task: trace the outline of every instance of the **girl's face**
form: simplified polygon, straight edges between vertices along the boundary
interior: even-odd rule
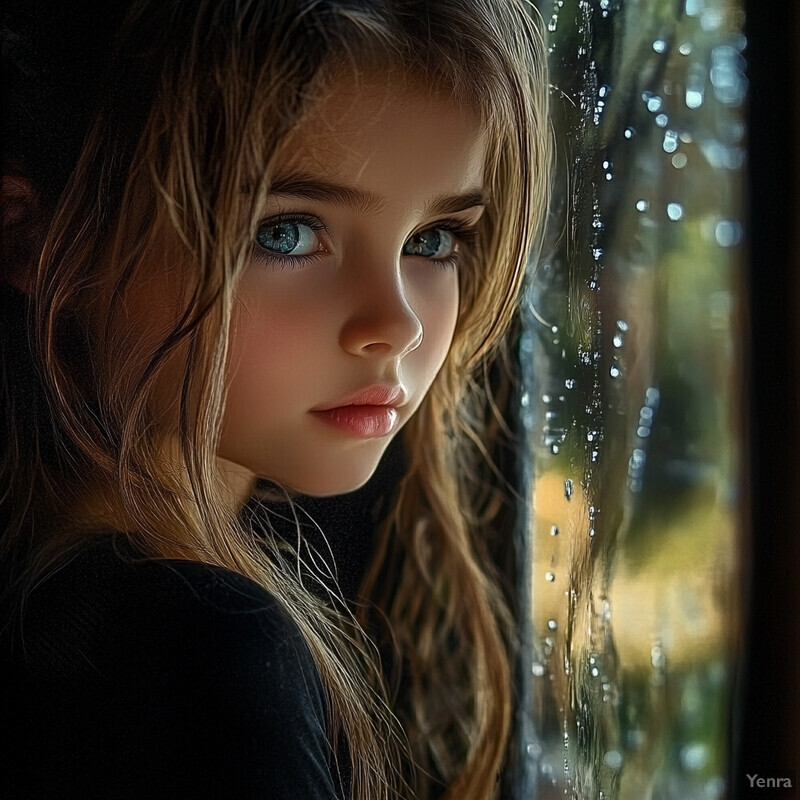
[[[355,491],[370,478],[387,446],[419,406],[448,353],[457,320],[459,260],[483,211],[483,179],[486,144],[475,115],[444,97],[417,87],[399,90],[387,80],[339,83],[288,138],[276,163],[276,175],[249,263],[238,287],[231,332],[226,413],[218,456],[236,495],[245,500],[259,476],[304,494],[323,496]]]

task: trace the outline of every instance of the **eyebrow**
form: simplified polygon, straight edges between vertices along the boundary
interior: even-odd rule
[[[302,174],[294,174],[274,179],[268,194],[288,196],[338,205],[349,206],[365,214],[380,210],[385,204],[385,200],[376,193]],[[426,213],[430,215],[449,214],[456,213],[489,204],[487,196],[483,188],[477,188],[455,195],[441,195],[434,197],[426,207]]]

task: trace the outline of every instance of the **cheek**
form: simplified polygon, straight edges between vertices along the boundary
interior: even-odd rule
[[[301,304],[292,302],[282,303],[259,301],[245,294],[248,299],[237,299],[233,310],[228,357],[228,405],[239,406],[243,405],[252,406],[254,397],[263,406],[274,406],[296,400],[302,365],[312,357],[314,342],[319,340],[320,316]]]
[[[443,364],[449,351],[458,318],[459,300],[459,288],[457,271],[448,269],[432,276],[426,283],[415,306],[415,310],[423,326],[423,339],[419,348],[410,356],[416,363],[419,369],[424,370],[431,382]]]

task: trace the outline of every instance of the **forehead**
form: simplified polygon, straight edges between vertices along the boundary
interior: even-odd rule
[[[418,82],[397,79],[387,76],[339,78],[310,110],[305,118],[288,136],[279,151],[275,166],[277,179],[297,173],[355,187],[379,196],[387,202],[444,193],[461,193],[482,187],[487,147],[487,137],[477,113],[443,93],[427,89]]]

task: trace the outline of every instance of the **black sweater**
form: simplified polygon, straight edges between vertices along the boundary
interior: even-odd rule
[[[0,635],[0,720],[7,745],[0,745],[0,795],[5,798],[234,798],[258,800],[333,800],[347,795],[350,766],[334,757],[327,733],[326,704],[318,672],[297,627],[268,593],[252,582],[227,570],[193,562],[173,560],[130,561],[133,552],[121,537],[104,536],[82,550],[33,592],[21,625],[5,626]]]

